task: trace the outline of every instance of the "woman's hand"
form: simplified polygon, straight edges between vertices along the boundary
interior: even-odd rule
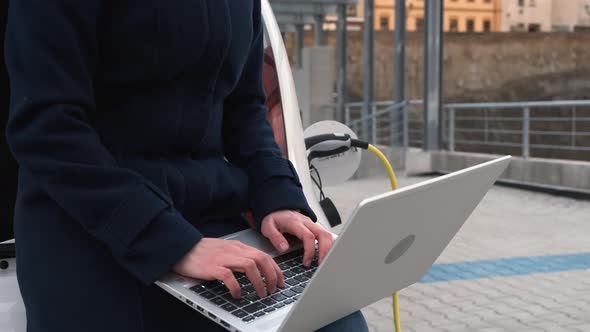
[[[253,285],[259,297],[264,297],[275,292],[277,287],[285,287],[284,279],[281,270],[271,256],[261,251],[237,241],[212,238],[202,238],[186,256],[173,267],[174,271],[182,275],[203,280],[222,280],[234,298],[239,298],[241,293],[240,285],[234,276],[234,272],[244,272]]]
[[[288,242],[282,234],[287,233],[295,236],[303,242],[304,250],[303,264],[307,267],[309,267],[315,254],[315,239],[319,244],[319,257],[318,264],[321,264],[333,244],[333,239],[332,234],[319,225],[314,223],[312,220],[296,211],[286,210],[281,210],[269,214],[263,219],[261,227],[262,234],[270,240],[278,251],[282,253],[288,250],[289,246]]]

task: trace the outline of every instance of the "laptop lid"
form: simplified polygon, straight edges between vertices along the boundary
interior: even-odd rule
[[[347,315],[408,286],[416,282],[425,274],[440,255],[509,163],[511,157],[507,156],[457,172],[367,199],[361,202],[344,228],[325,261],[320,267],[280,329],[282,331],[311,331]]]

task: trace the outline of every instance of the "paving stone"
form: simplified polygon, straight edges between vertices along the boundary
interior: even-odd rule
[[[583,325],[571,326],[569,327],[573,329],[577,332],[589,332],[590,330],[590,324],[585,324]]]
[[[543,256],[568,255],[563,259],[575,259],[577,254],[590,252],[590,224],[587,217],[590,213],[590,203],[566,198],[502,187],[494,187],[485,198],[439,258],[436,263],[454,263],[524,257],[506,262],[497,269],[513,275],[412,285],[400,292],[400,302],[402,330],[412,332],[448,331],[461,332],[556,332],[560,331],[590,332],[590,271],[586,269],[549,272],[563,262],[559,256],[542,268],[546,272],[530,274],[525,273],[538,268]],[[359,200],[388,190],[386,178],[372,178],[326,188],[325,192],[336,203],[345,221]],[[363,309],[371,331],[394,331],[390,297]],[[442,279],[455,277],[462,272],[463,265],[453,265],[438,276]],[[469,270],[473,277],[494,271],[494,262],[477,265],[478,270]],[[403,186],[425,180],[425,178],[401,178],[399,182]]]

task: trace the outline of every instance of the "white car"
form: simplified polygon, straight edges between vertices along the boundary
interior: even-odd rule
[[[319,204],[313,189],[305,149],[300,113],[290,66],[280,31],[268,0],[262,0],[262,12],[265,25],[265,47],[264,84],[268,99],[269,119],[275,131],[275,136],[285,157],[289,158],[297,170],[306,196],[312,209],[317,213],[319,223],[328,228],[329,224]],[[26,312],[19,290],[16,275],[17,260],[14,256],[14,240],[0,244],[0,332],[26,332]],[[1,234],[0,238],[7,238]]]
[[[14,256],[13,244],[8,244],[4,243],[0,245],[0,331],[5,332],[22,332],[26,331],[26,322],[25,309],[20,294],[16,278],[16,260]]]

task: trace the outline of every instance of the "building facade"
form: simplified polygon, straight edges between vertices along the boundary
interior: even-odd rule
[[[522,31],[535,32],[540,31],[544,32],[555,31],[573,31],[590,27],[590,0],[503,0],[502,31]]]
[[[545,0],[503,0],[502,31],[531,32],[545,32],[552,31],[552,22],[553,2],[561,4],[576,1],[578,0],[563,0],[559,1]]]
[[[554,0],[552,6],[553,10],[552,25],[552,30],[557,31],[572,31],[580,29],[588,30],[590,27],[590,0],[572,0],[562,1]]]
[[[537,32],[590,30],[590,0],[444,0],[444,32],[497,32],[504,31]],[[375,0],[374,24],[375,30],[394,30],[395,0]],[[421,31],[424,27],[424,0],[405,0],[407,16],[406,27],[408,31]],[[362,24],[364,9],[364,0],[359,0],[356,6],[351,7],[349,11],[349,17],[353,19],[358,29]]]
[[[444,0],[444,32],[492,32],[501,31],[502,26],[501,22],[502,14],[502,0]],[[375,19],[374,25],[376,30],[393,30],[395,24],[394,20],[395,14],[395,0],[375,0],[375,11],[374,15]],[[424,27],[424,0],[406,0],[406,13],[407,17],[406,28],[409,31],[421,31]],[[363,18],[364,6],[364,1],[359,0],[357,6],[353,7],[349,13],[349,15]]]

